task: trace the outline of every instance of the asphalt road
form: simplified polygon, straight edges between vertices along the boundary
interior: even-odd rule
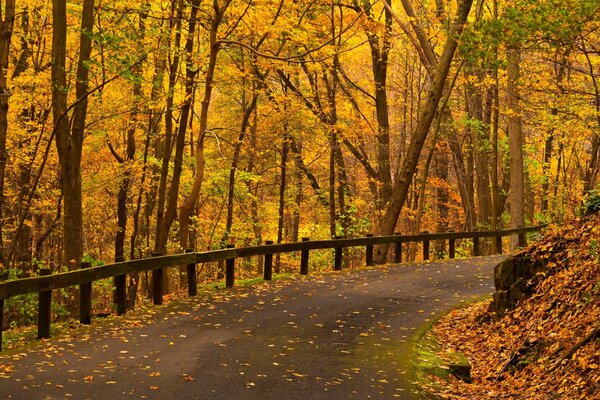
[[[256,399],[419,399],[411,382],[409,344],[411,335],[437,315],[464,301],[493,291],[492,270],[503,256],[488,257],[373,268],[311,276],[213,292],[185,302],[152,308],[149,313],[118,318],[94,325],[86,331],[54,339],[19,353],[0,354],[0,399]]]

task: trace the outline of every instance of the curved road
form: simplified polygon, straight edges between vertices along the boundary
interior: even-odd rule
[[[478,258],[391,266],[323,274],[213,292],[182,303],[153,308],[143,315],[132,315],[100,322],[85,330],[46,342],[25,352],[0,355],[0,399],[276,399],[316,399],[419,398],[413,392],[409,374],[408,338],[431,318],[464,301],[493,291],[492,270],[504,256]]]

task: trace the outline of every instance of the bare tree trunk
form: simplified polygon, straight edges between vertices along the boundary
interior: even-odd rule
[[[515,227],[524,226],[525,178],[523,156],[523,140],[521,110],[519,102],[520,54],[520,49],[515,46],[507,47],[507,103],[510,113],[507,118],[508,122],[508,128],[510,167],[510,215],[511,219],[510,226]],[[511,239],[511,248],[517,247],[518,243],[514,235]]]
[[[468,128],[472,139],[472,144],[474,167],[474,176],[477,190],[478,218],[478,223],[484,226],[488,226],[490,222],[490,217],[492,213],[489,172],[490,147],[489,126],[488,122],[484,116],[484,95],[480,88],[476,88],[472,83],[468,83],[466,93],[469,122]],[[471,82],[470,78],[475,77],[479,83],[483,80],[480,74],[472,73],[467,73],[467,81]]]
[[[76,96],[77,102],[73,108],[72,123],[72,128],[69,133],[67,110],[67,91],[65,66],[66,50],[66,4],[59,0],[53,0],[53,34],[52,67],[53,89],[52,93],[53,101],[53,116],[56,133],[56,144],[59,158],[64,199],[64,247],[64,263],[68,264],[71,269],[79,267],[83,253],[82,200],[81,175],[80,169],[82,148],[87,111],[88,69],[91,51],[91,38],[93,30],[93,22],[94,0],[84,0],[82,12],[79,57],[76,75]]]
[[[586,58],[591,78],[594,88],[594,102],[596,113],[598,123],[596,127],[596,131],[592,133],[590,150],[589,151],[589,160],[586,166],[584,178],[584,191],[586,193],[593,189],[596,183],[597,178],[600,173],[600,89],[597,77],[594,70],[594,66],[589,56],[589,52],[586,50],[584,51]]]
[[[226,225],[224,235],[222,239],[222,244],[225,245],[230,236],[233,222],[233,218],[235,179],[238,167],[242,146],[245,140],[250,118],[253,113],[257,103],[258,93],[254,92],[250,104],[244,107],[241,125],[239,135],[235,145],[230,168],[227,201],[227,208]]]
[[[0,263],[5,267],[5,257],[3,232],[4,224],[4,209],[5,205],[4,196],[5,172],[8,156],[6,148],[6,138],[8,127],[8,119],[9,99],[10,95],[7,82],[7,74],[12,36],[15,16],[15,0],[5,0],[3,19],[0,8]]]
[[[154,249],[154,253],[158,254],[162,254],[166,253],[166,247],[170,228],[174,218],[173,212],[168,216],[168,211],[165,207],[167,200],[167,184],[169,172],[169,167],[172,153],[173,129],[173,99],[176,80],[179,67],[180,53],[179,49],[181,41],[181,26],[183,18],[183,0],[173,0],[173,5],[172,14],[170,20],[170,28],[175,30],[175,35],[173,47],[173,54],[170,66],[166,103],[165,116],[165,137],[162,146],[162,163],[158,190],[156,230]],[[172,179],[171,188],[174,182],[178,183],[180,170],[174,170]]]
[[[136,149],[135,134],[138,127],[139,114],[137,105],[130,115],[130,120],[126,135],[126,148],[125,157],[119,156],[115,149],[111,149],[115,157],[123,169],[123,176],[119,185],[119,190],[117,196],[117,217],[118,229],[115,238],[115,252],[114,257],[115,261],[125,261],[124,247],[128,215],[127,204],[131,182],[131,167],[134,160]],[[132,67],[133,81],[133,85],[132,90],[135,101],[139,104],[142,94],[141,79],[142,67],[141,62]],[[139,30],[139,44],[143,43],[145,29],[145,25],[144,21],[147,15],[140,13]]]
[[[280,181],[278,201],[278,216],[277,239],[277,243],[282,243],[283,239],[284,218],[285,206],[285,195],[287,183],[287,162],[289,150],[289,137],[287,124],[284,122],[284,134],[282,140],[280,171]],[[281,262],[280,254],[277,253],[274,268],[276,273],[280,273],[281,269],[280,260]]]
[[[199,133],[196,145],[195,159],[196,159],[194,180],[191,192],[181,205],[179,209],[180,237],[180,246],[183,248],[187,247],[189,225],[191,216],[199,196],[204,176],[205,159],[204,156],[204,143],[208,122],[208,114],[211,100],[218,55],[220,48],[217,37],[219,28],[225,13],[232,0],[225,0],[223,5],[219,5],[217,0],[213,1],[213,12],[212,19],[210,27],[209,40],[210,51],[206,73],[204,77],[205,84],[199,119]],[[198,9],[197,5],[194,9]]]
[[[494,64],[493,71],[493,87],[491,88],[493,97],[491,121],[492,150],[491,161],[491,199],[492,211],[490,223],[491,230],[497,230],[499,227],[499,186],[499,175],[498,171],[499,151],[498,147],[499,131],[499,81],[497,61],[498,59],[498,45],[493,46],[493,60]],[[492,5],[492,17],[495,22],[498,18],[498,4],[497,0],[493,0]],[[492,240],[492,248],[496,254],[499,250],[496,240]]]
[[[546,213],[548,209],[550,194],[550,176],[549,176],[553,150],[555,132],[553,127],[548,131],[548,136],[546,139],[544,149],[544,162],[542,167],[543,171],[542,193],[541,208],[541,213]],[[564,79],[568,64],[567,58],[569,51],[566,52],[558,66],[556,77],[556,84],[559,89],[559,93],[556,101],[560,103],[560,99],[565,92],[562,83],[563,79]],[[558,108],[556,104],[551,110],[551,116],[558,116]]]
[[[437,221],[437,232],[444,232],[448,231],[449,219],[449,209],[448,204],[449,200],[448,179],[448,174],[449,164],[448,155],[445,149],[441,149],[435,156],[434,161],[434,173],[436,177],[440,181],[436,189]],[[446,241],[435,241],[435,251],[438,257],[442,257],[446,250]]]

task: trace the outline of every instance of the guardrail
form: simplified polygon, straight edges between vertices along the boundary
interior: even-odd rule
[[[234,286],[235,258],[258,256],[264,256],[263,278],[270,281],[272,277],[273,254],[295,252],[301,252],[300,273],[306,275],[309,271],[309,250],[328,249],[335,249],[334,270],[342,270],[342,252],[344,248],[365,246],[366,250],[366,266],[374,265],[372,246],[394,244],[394,263],[402,262],[402,243],[423,242],[423,260],[429,260],[430,241],[448,240],[448,257],[455,258],[455,241],[459,239],[473,239],[473,256],[480,256],[480,238],[495,237],[497,253],[502,254],[502,237],[517,234],[522,248],[526,245],[525,233],[541,231],[546,225],[535,226],[493,231],[426,233],[409,235],[371,236],[360,238],[341,238],[311,241],[304,237],[301,242],[274,244],[268,242],[264,245],[239,248],[230,245],[225,249],[201,252],[188,251],[184,254],[168,255],[128,261],[94,267],[87,263],[82,263],[82,269],[63,273],[51,274],[49,269],[39,269],[40,276],[4,282],[0,283],[0,351],[2,343],[2,335],[4,300],[10,297],[30,293],[39,292],[38,321],[38,338],[50,338],[51,306],[51,290],[80,285],[80,323],[91,324],[92,282],[100,279],[113,278],[115,289],[115,303],[117,314],[126,313],[125,296],[126,287],[125,282],[126,274],[135,272],[152,271],[153,302],[157,305],[162,304],[163,296],[162,277],[164,268],[187,266],[189,296],[197,295],[196,264],[220,261],[226,261],[225,281],[226,287]]]

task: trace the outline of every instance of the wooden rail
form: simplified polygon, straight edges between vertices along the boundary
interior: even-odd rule
[[[303,237],[301,242],[274,244],[268,241],[266,245],[236,248],[231,245],[225,249],[202,252],[187,251],[183,254],[161,256],[121,262],[95,267],[82,263],[82,269],[63,273],[51,274],[49,270],[40,270],[40,276],[9,281],[0,282],[0,351],[2,343],[2,328],[4,299],[29,293],[39,293],[38,338],[50,336],[50,311],[52,290],[78,285],[80,286],[80,321],[87,324],[91,323],[92,282],[100,279],[113,278],[115,286],[114,300],[118,314],[122,314],[126,311],[125,302],[125,277],[128,273],[152,271],[153,293],[154,304],[162,304],[162,274],[164,268],[186,266],[188,273],[188,294],[192,296],[197,295],[196,264],[220,261],[226,261],[226,287],[232,287],[234,283],[235,258],[258,256],[264,256],[264,280],[272,280],[272,260],[274,254],[293,252],[301,252],[300,274],[309,274],[309,250],[335,249],[334,271],[342,268],[342,250],[348,247],[366,247],[366,266],[374,265],[373,246],[380,245],[394,244],[394,262],[398,263],[402,261],[402,243],[423,242],[423,259],[429,259],[430,242],[437,240],[449,240],[449,258],[455,258],[455,240],[460,239],[473,239],[473,252],[476,257],[480,252],[479,246],[480,238],[492,237],[496,241],[498,252],[502,254],[501,237],[518,234],[520,246],[525,246],[525,234],[542,230],[546,225],[535,226],[494,231],[487,231],[428,233],[405,235],[378,236],[368,235],[362,238],[341,238],[313,241]]]

